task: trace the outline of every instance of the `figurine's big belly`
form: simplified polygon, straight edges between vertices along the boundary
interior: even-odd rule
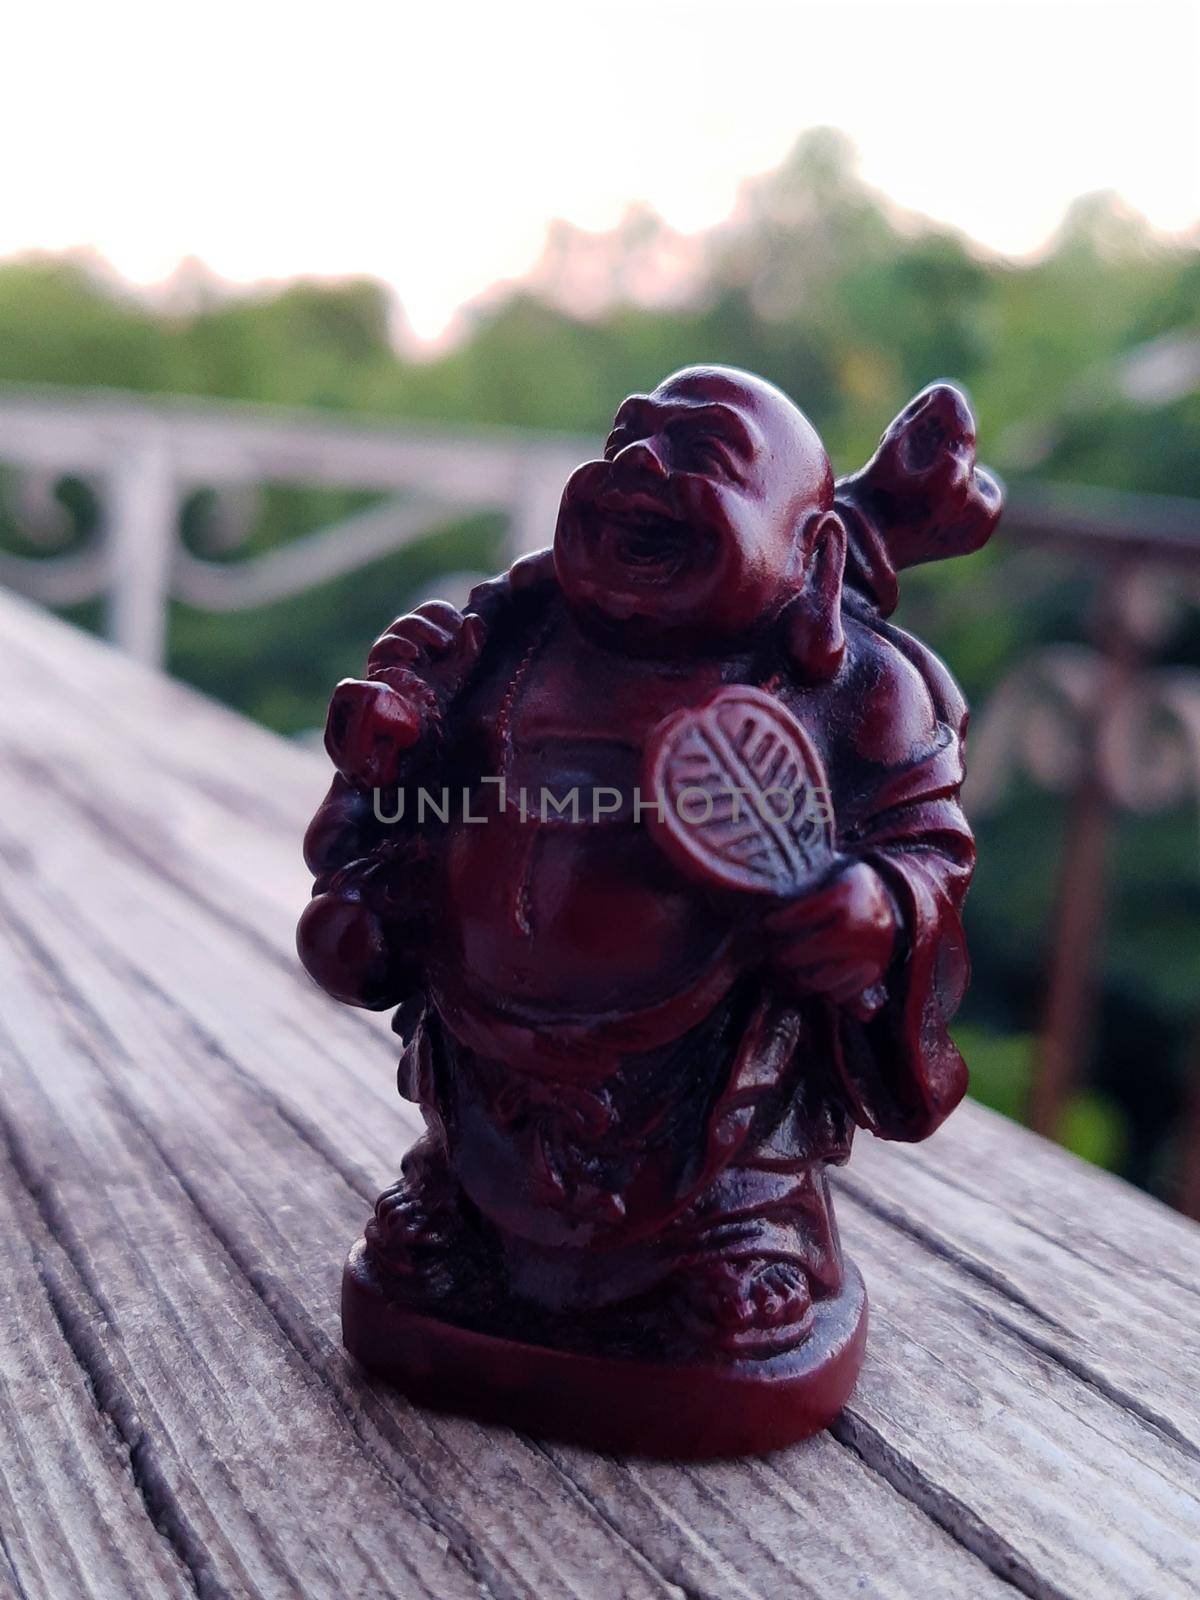
[[[631,1012],[669,998],[712,964],[726,939],[720,919],[698,907],[696,895],[666,863],[643,824],[521,820],[510,811],[479,823],[457,822],[448,841],[443,906],[443,950],[459,968],[458,981],[507,1005],[560,1018]]]

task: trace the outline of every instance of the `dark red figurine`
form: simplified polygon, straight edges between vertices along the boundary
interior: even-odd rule
[[[374,1009],[397,1006],[401,1093],[421,1106],[428,1131],[405,1158],[344,1270],[343,1327],[349,1351],[419,1401],[606,1449],[684,1458],[773,1449],[828,1425],[850,1393],[862,1360],[867,1317],[862,1279],[840,1250],[825,1168],[847,1160],[855,1125],[899,1141],[927,1137],[963,1096],[967,1071],[947,1032],[969,972],[960,916],[975,851],[959,802],[966,708],[945,667],[918,642],[889,624],[901,568],[977,549],[997,523],[1002,493],[975,464],[975,425],[962,395],[944,383],[921,392],[892,424],[867,467],[836,483],[819,435],[781,391],[741,371],[695,367],[620,406],[602,458],[579,467],[566,485],[552,547],[474,590],[465,613],[435,601],[396,621],[371,649],[367,677],[336,688],[325,741],[338,773],[305,841],[316,890],[298,931],[305,967],[334,998]]]

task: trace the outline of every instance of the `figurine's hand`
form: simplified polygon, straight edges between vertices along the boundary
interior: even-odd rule
[[[393,623],[370,651],[367,680],[346,679],[337,686],[331,702],[325,732],[326,749],[338,770],[352,782],[368,787],[387,787],[397,782],[403,758],[417,743],[440,727],[443,714],[464,685],[481,652],[485,627],[478,616],[465,616],[445,602],[431,601]]]
[[[389,674],[389,681],[347,679],[338,684],[331,700],[325,728],[325,746],[337,770],[352,783],[369,788],[385,788],[397,783],[403,756],[438,722],[440,714],[436,696],[425,682],[411,672],[404,681],[398,672]]]
[[[434,690],[443,706],[460,691],[479,657],[484,637],[484,624],[480,617],[473,614],[465,615],[444,601],[432,600],[396,620],[375,643],[368,658],[368,671],[371,678],[387,677],[393,668],[401,668],[418,676]]]
[[[324,991],[341,1002],[370,1009],[382,1009],[403,999],[404,987],[393,971],[384,921],[356,890],[333,889],[312,898],[302,915],[297,930],[297,949],[305,969]]]
[[[800,994],[825,994],[840,1004],[855,1001],[882,978],[893,956],[898,932],[897,914],[890,894],[880,875],[866,862],[853,862],[842,869],[833,879],[811,894],[800,897],[768,915],[763,922],[770,938],[769,959],[783,986]]]

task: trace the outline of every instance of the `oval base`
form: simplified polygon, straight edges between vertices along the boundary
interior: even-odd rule
[[[850,1395],[862,1363],[867,1327],[866,1295],[860,1273],[847,1262],[843,1287],[837,1296],[817,1303],[812,1331],[798,1348],[768,1359],[686,1364],[603,1356],[539,1346],[477,1332],[415,1312],[391,1296],[361,1241],[351,1252],[343,1274],[342,1317],[344,1346],[365,1368],[392,1381],[414,1402],[599,1450],[678,1460],[698,1460],[761,1453],[785,1446],[827,1427]]]

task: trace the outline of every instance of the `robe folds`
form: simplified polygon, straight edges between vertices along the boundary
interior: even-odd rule
[[[794,1217],[824,1165],[847,1159],[855,1125],[888,1139],[918,1140],[932,1132],[964,1095],[967,1070],[947,1031],[969,977],[961,911],[975,852],[957,796],[963,773],[964,704],[949,674],[931,653],[849,592],[846,597],[847,667],[821,704],[834,732],[826,751],[839,852],[874,866],[889,889],[899,923],[896,947],[871,1009],[818,997],[786,997],[761,964],[738,971],[724,957],[662,1005],[584,1024],[501,1014],[464,971],[429,978],[427,1019],[401,1070],[402,1091],[420,1104],[477,1209],[502,1230],[546,1246],[622,1249],[670,1229],[680,1250],[692,1250],[702,1236],[727,1238],[730,1209],[761,1220],[745,1237],[762,1235],[768,1215]],[[806,692],[783,684],[779,697],[800,716]]]

